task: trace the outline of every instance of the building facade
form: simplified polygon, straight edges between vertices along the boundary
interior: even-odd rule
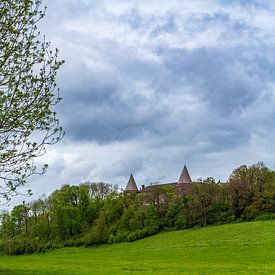
[[[181,196],[188,194],[191,192],[193,183],[187,168],[184,164],[184,167],[182,171],[178,180],[179,181],[168,183],[159,184],[153,185],[149,185],[147,186],[143,185],[139,190],[138,188],[134,178],[132,174],[131,174],[125,189],[124,188],[124,193],[129,194],[135,194],[140,193],[145,195],[153,192],[158,189],[167,187],[171,187],[175,189],[177,194]]]

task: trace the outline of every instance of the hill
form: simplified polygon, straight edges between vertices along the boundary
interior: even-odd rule
[[[233,170],[227,183],[216,182],[212,177],[198,182],[192,182],[186,190],[181,186],[177,192],[175,185],[168,184],[147,186],[142,192],[120,192],[116,186],[102,182],[88,182],[77,185],[65,185],[56,190],[46,197],[40,198],[32,202],[17,205],[9,212],[4,211],[0,213],[0,251],[8,255],[14,255],[44,252],[54,247],[90,246],[104,244],[120,243],[126,241],[130,242],[150,236],[168,230],[181,230],[236,222],[275,219],[275,172],[260,164],[249,166],[243,165]]]
[[[43,254],[37,254],[26,256],[0,256],[0,274],[141,274],[178,274],[182,273],[191,274],[213,274],[234,273],[253,274],[257,273],[266,274],[275,273],[275,220],[271,221],[263,221],[216,226],[212,226],[204,228],[165,232],[131,243],[124,243],[86,248],[81,247],[56,249]]]

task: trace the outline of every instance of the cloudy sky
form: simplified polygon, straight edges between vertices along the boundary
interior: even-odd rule
[[[59,73],[58,82],[63,99],[58,108],[59,118],[66,132],[63,142],[49,148],[47,153],[40,161],[49,163],[49,170],[45,176],[32,178],[27,187],[32,188],[36,196],[50,192],[64,184],[78,184],[84,181],[105,181],[124,187],[130,174],[134,173],[138,185],[177,180],[184,164],[188,167],[192,178],[213,176],[217,180],[226,180],[232,170],[242,164],[252,164],[261,160],[270,168],[275,168],[275,34],[275,1],[183,0],[129,0],[125,1],[89,0],[46,0],[47,16],[40,25],[40,29],[60,52],[60,57],[66,61]]]

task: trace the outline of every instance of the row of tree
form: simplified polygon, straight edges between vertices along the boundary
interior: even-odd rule
[[[11,212],[2,213],[0,232],[2,250],[8,254],[14,254],[31,253],[37,251],[44,251],[52,247],[65,246],[93,245],[126,241],[133,241],[167,229],[180,229],[239,221],[275,218],[275,172],[260,164],[249,166],[243,165],[233,171],[227,183],[216,183],[212,177],[193,184],[193,188],[189,195],[180,196],[173,187],[169,186],[152,188],[151,192],[145,196],[143,193],[127,195],[117,191],[117,187],[104,183],[87,183],[76,186],[67,185],[56,191],[46,198],[41,198],[29,204],[25,203],[15,206]]]

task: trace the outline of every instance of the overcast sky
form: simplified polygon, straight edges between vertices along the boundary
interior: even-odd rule
[[[60,52],[60,57],[66,61],[59,73],[58,82],[63,99],[58,108],[59,119],[66,132],[64,140],[57,145],[48,148],[48,153],[39,161],[49,163],[49,170],[45,176],[32,178],[27,187],[33,189],[35,196],[50,192],[64,184],[78,184],[84,181],[104,181],[124,187],[132,172],[138,185],[177,180],[185,163],[193,180],[212,176],[217,180],[226,180],[232,170],[242,164],[251,164],[261,161],[274,170],[275,140],[275,1],[183,0],[138,0],[134,1],[78,0],[46,0],[47,14],[40,26],[42,32]]]

